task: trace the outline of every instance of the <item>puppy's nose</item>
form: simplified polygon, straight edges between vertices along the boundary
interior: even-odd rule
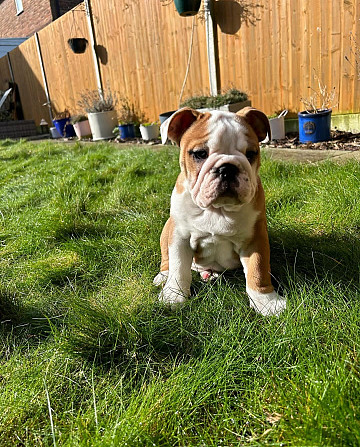
[[[229,163],[225,163],[218,168],[216,172],[219,177],[223,180],[231,181],[235,178],[239,171],[238,168],[234,165]]]

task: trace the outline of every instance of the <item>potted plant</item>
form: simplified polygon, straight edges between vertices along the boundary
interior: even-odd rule
[[[76,115],[70,118],[72,119],[70,120],[73,125],[76,134],[79,139],[86,137],[90,137],[91,135],[91,131],[89,121],[86,115]]]
[[[160,123],[160,125],[165,121],[173,114],[177,111],[175,110],[172,111],[164,112],[159,115]]]
[[[71,49],[74,53],[79,54],[84,53],[87,47],[88,42],[87,39],[83,38],[69,38],[68,41],[68,43]]]
[[[109,89],[108,89],[101,94],[98,90],[87,90],[81,94],[81,98],[78,102],[78,106],[87,112],[91,131],[94,141],[114,138],[112,131],[117,122],[117,116],[115,108],[117,101],[116,94]]]
[[[181,104],[181,107],[190,107],[198,110],[203,112],[216,109],[218,110],[225,111],[236,112],[241,109],[252,104],[248,99],[247,94],[239,90],[233,88],[229,90],[221,94],[221,93],[215,96],[195,96],[188,99]]]
[[[65,137],[69,138],[75,136],[75,132],[73,127],[70,121],[70,114],[69,112],[66,108],[64,111],[56,114],[53,120],[53,123],[57,131],[61,137]]]
[[[309,97],[301,99],[305,107],[305,110],[298,113],[299,127],[299,141],[302,143],[314,142],[313,143],[330,140],[331,136],[330,130],[331,128],[331,116],[335,98],[335,87],[329,92],[327,88],[320,80],[315,73],[314,77],[318,83],[318,92],[310,87],[312,93]]]
[[[175,6],[179,14],[184,17],[192,16],[197,14],[200,8],[201,2],[201,0],[174,0]]]
[[[119,134],[121,139],[135,138],[135,126],[134,124],[137,120],[136,114],[133,105],[128,102],[130,101],[126,98],[121,98],[121,107],[119,111]]]
[[[159,138],[159,125],[156,123],[144,123],[140,125],[140,131],[142,139],[146,141]]]

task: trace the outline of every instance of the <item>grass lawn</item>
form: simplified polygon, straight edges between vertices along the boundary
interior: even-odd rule
[[[249,309],[242,271],[221,276],[214,284],[204,284],[194,275],[195,294],[180,311],[170,312],[157,302],[158,290],[151,284],[160,264],[159,236],[169,211],[169,199],[178,171],[178,150],[172,146],[161,148],[127,147],[103,143],[94,145],[15,141],[0,141],[0,326],[1,348],[0,375],[0,446],[237,446],[241,445],[354,446],[360,445],[360,369],[359,364],[360,322],[360,244],[359,163],[304,165],[274,162],[263,157],[261,172],[267,199],[267,210],[272,259],[272,273],[288,302],[288,310],[278,318],[264,318]]]

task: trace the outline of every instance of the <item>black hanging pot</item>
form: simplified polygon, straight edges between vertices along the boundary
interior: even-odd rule
[[[88,43],[87,39],[83,38],[70,38],[69,40],[68,38],[68,43],[73,52],[77,54],[80,54],[85,52]]]
[[[175,5],[177,10],[180,15],[184,17],[196,15],[198,12],[200,8],[201,2],[201,0],[174,0]]]

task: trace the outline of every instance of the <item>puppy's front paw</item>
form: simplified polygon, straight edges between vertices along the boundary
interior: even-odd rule
[[[160,286],[166,283],[166,282],[168,278],[169,272],[168,270],[164,271],[161,271],[157,274],[153,280],[153,284],[156,286]]]
[[[180,289],[177,285],[174,286],[166,284],[164,288],[162,290],[159,295],[159,300],[168,306],[169,306],[173,309],[175,309],[181,306],[185,303],[186,299],[189,294]]]
[[[274,291],[270,293],[261,293],[250,289],[246,289],[250,299],[250,306],[256,311],[260,313],[265,316],[270,316],[274,315],[277,316],[286,309],[286,300],[280,296]]]

